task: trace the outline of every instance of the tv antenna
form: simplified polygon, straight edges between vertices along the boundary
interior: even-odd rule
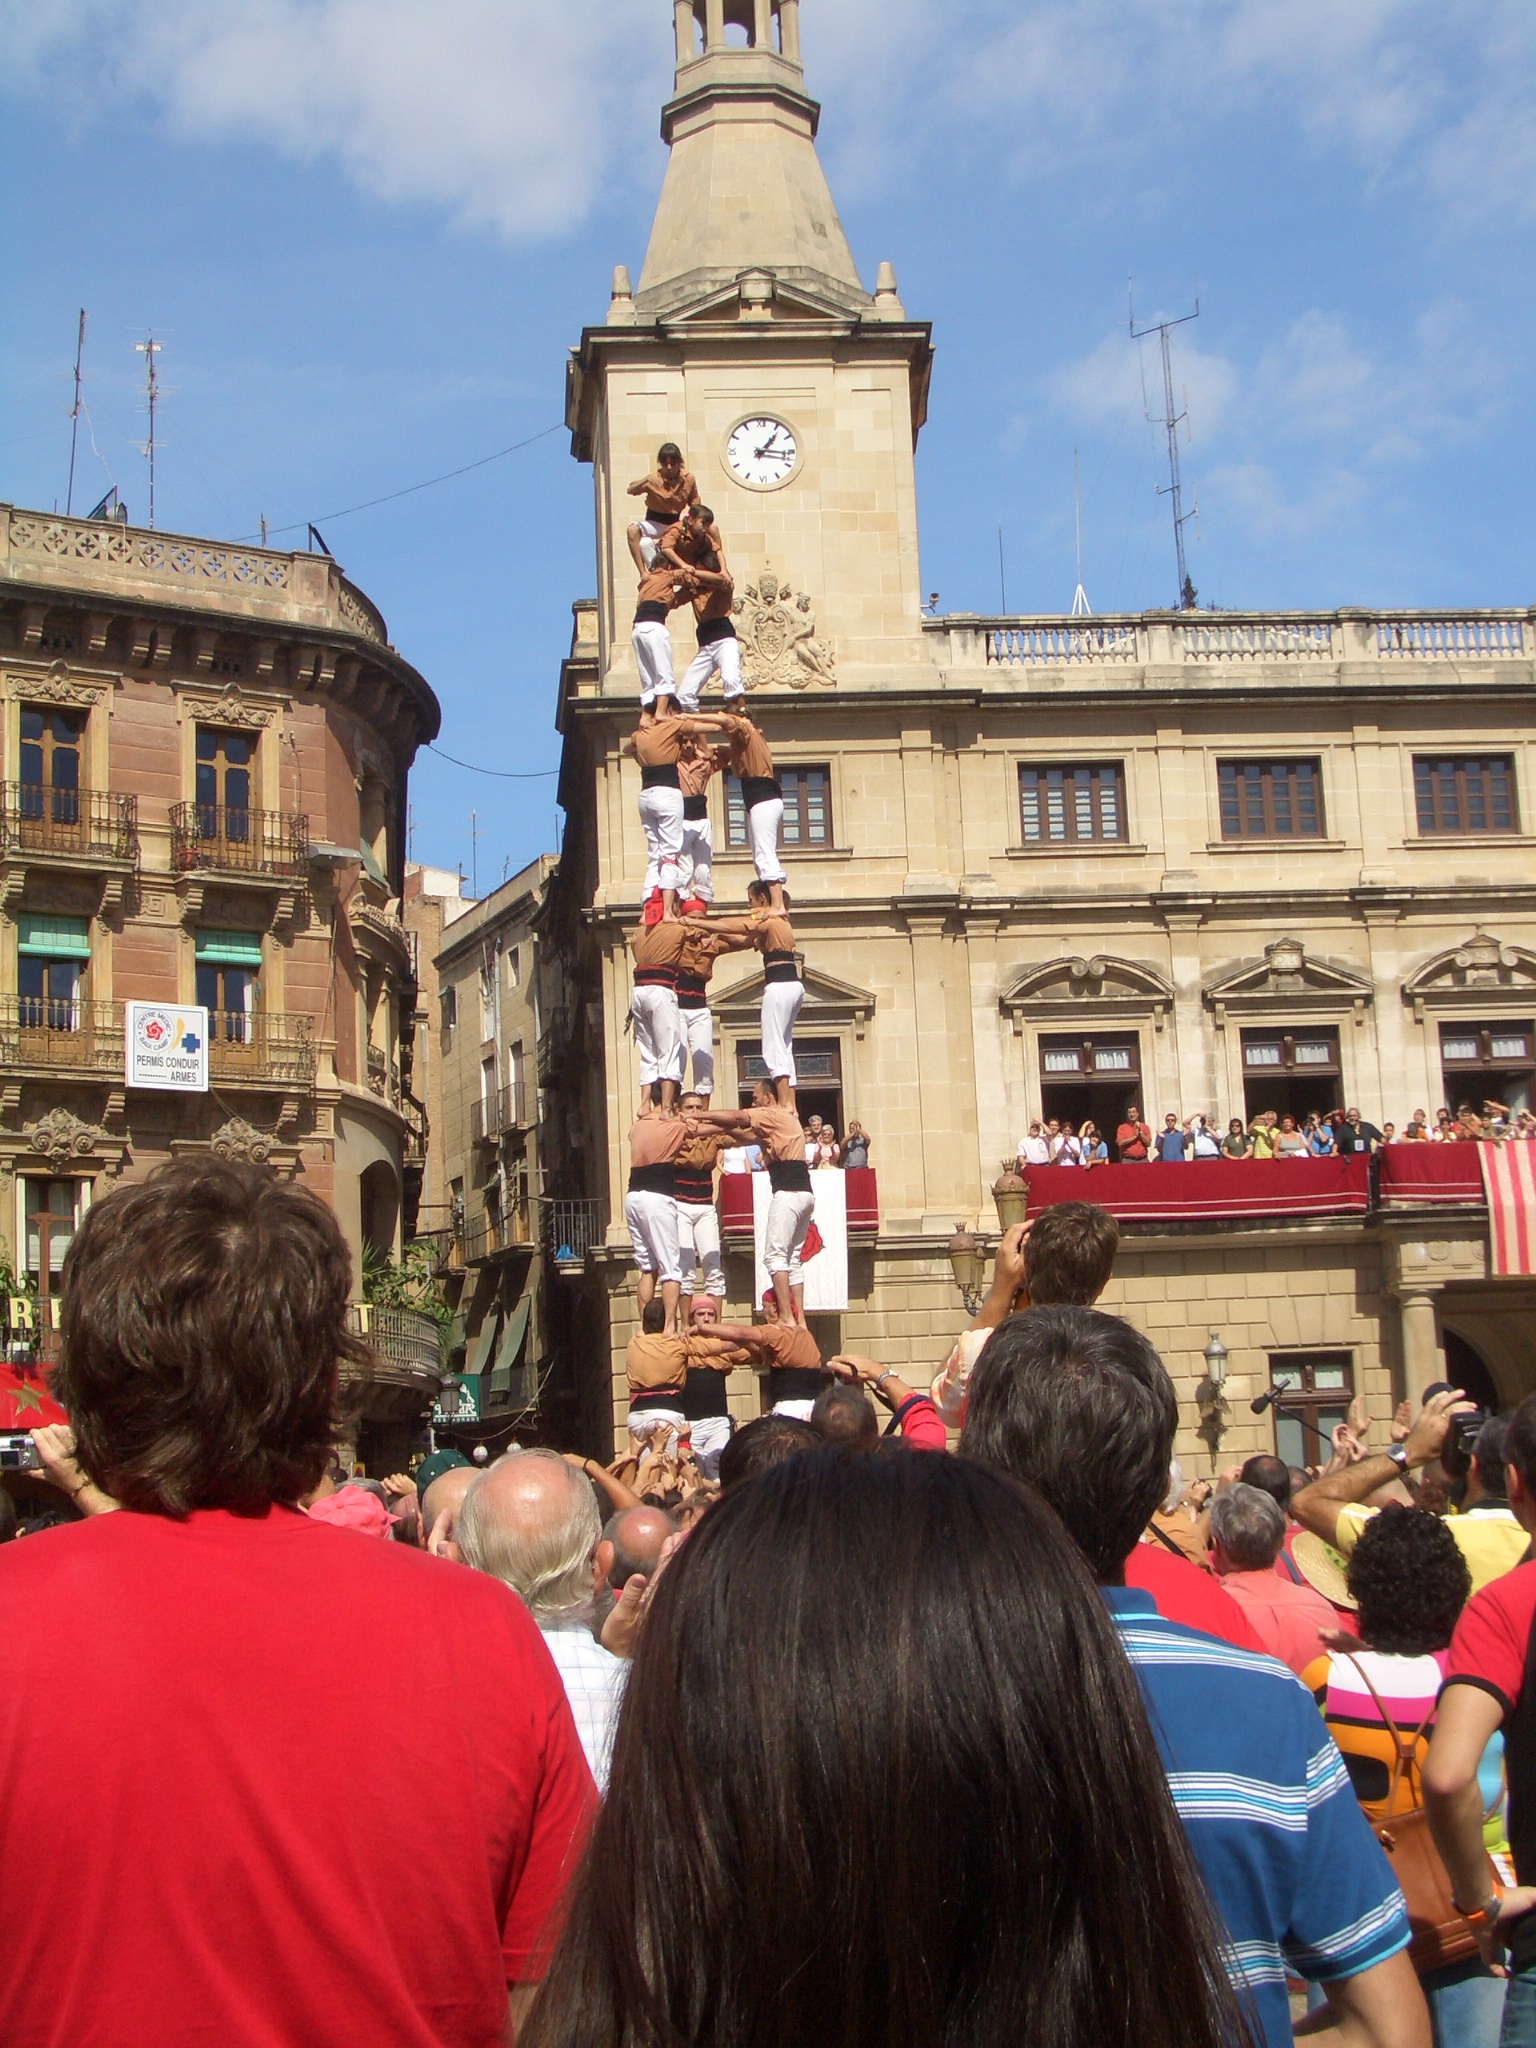
[[[1082,570],[1080,483],[1079,451],[1074,449],[1074,501],[1077,579],[1072,608],[1072,616],[1091,616],[1091,607],[1083,584]]]
[[[78,422],[81,410],[82,370],[83,347],[86,328],[86,310],[81,308],[78,317],[77,349],[74,367],[74,399],[71,414],[72,425],[71,446],[66,506],[66,518],[72,515],[72,495],[78,433]]]
[[[165,344],[156,342],[151,331],[145,342],[135,344],[135,349],[146,356],[146,381],[148,424],[148,438],[143,450],[148,460],[149,493],[148,502],[148,526],[153,531],[156,521],[155,501],[156,477],[156,429],[157,407],[161,394],[155,359]]]
[[[1176,410],[1172,372],[1170,335],[1173,329],[1199,318],[1201,309],[1197,297],[1193,313],[1176,320],[1152,323],[1138,330],[1131,301],[1129,325],[1131,337],[1137,341],[1155,334],[1159,339],[1164,388],[1165,411],[1160,419],[1148,409],[1146,419],[1166,432],[1170,481],[1167,486],[1157,486],[1157,494],[1171,497],[1178,572],[1178,609],[1195,610],[1198,597],[1188,573],[1183,528],[1190,518],[1198,519],[1198,494],[1189,513],[1184,512],[1178,445],[1178,428],[1183,425],[1188,436],[1187,392],[1182,409]]]

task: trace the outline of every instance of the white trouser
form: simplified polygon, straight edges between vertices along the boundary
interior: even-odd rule
[[[638,529],[638,543],[641,557],[647,569],[653,567],[657,559],[660,540],[675,522],[670,515],[652,515],[648,513],[636,522]]]
[[[657,986],[639,986],[632,991],[631,1008],[636,1046],[640,1057],[640,1082],[644,1087],[663,1080],[682,1081],[684,1050],[675,990]]]
[[[815,1404],[813,1400],[801,1399],[788,1399],[774,1403],[769,1412],[774,1415],[787,1417],[809,1423]]]
[[[713,673],[720,672],[726,701],[744,696],[740,640],[733,634],[700,647],[684,675],[678,694],[679,703],[686,712],[697,712],[701,693]]]
[[[784,809],[783,798],[768,798],[751,805],[747,812],[747,821],[757,879],[764,882],[782,882],[788,878],[780,857],[779,844]]]
[[[814,1212],[814,1195],[808,1191],[775,1191],[771,1196],[765,1221],[764,1244],[764,1263],[770,1277],[787,1271],[792,1286],[802,1284],[803,1274],[800,1257]]]
[[[691,1429],[692,1443],[696,1460],[704,1477],[711,1482],[718,1480],[720,1456],[734,1434],[735,1425],[730,1416],[711,1416],[693,1421]]]
[[[641,704],[647,707],[652,705],[658,695],[672,696],[675,692],[675,675],[671,633],[666,623],[655,620],[638,621],[633,627],[632,643],[641,682]]]
[[[643,1272],[655,1273],[660,1281],[681,1282],[681,1272],[676,1201],[671,1195],[647,1190],[630,1190],[625,1200],[625,1220],[630,1232],[636,1266]]]
[[[679,1008],[681,1043],[683,1055],[678,1078],[688,1081],[689,1077],[689,1062],[691,1056],[691,1090],[707,1098],[712,1095],[715,1076],[712,1013],[708,1007]]]
[[[804,984],[797,980],[765,982],[763,990],[761,1009],[761,1030],[762,1056],[769,1079],[786,1078],[793,1085],[797,1079],[793,1048],[793,1029],[804,999]]]
[[[637,1449],[647,1446],[657,1436],[666,1439],[656,1446],[665,1454],[675,1451],[679,1430],[691,1427],[679,1408],[653,1407],[631,1412],[628,1419],[629,1432],[633,1443]]]
[[[680,1262],[683,1276],[682,1291],[686,1296],[701,1291],[723,1302],[727,1293],[723,1264],[718,1213],[713,1204],[677,1201],[676,1206]]]
[[[647,899],[655,889],[676,890],[681,874],[680,859],[683,842],[683,798],[680,788],[662,785],[641,789],[638,812],[647,838],[648,858],[643,893]]]
[[[708,903],[713,901],[712,865],[713,861],[712,823],[707,815],[700,819],[685,818],[683,824],[678,886],[680,894]]]

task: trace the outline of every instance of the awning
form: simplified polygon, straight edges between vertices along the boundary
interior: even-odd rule
[[[506,1321],[504,1332],[497,1352],[488,1390],[492,1394],[510,1392],[512,1372],[525,1342],[531,1314],[532,1298],[530,1293],[525,1295]]]
[[[260,935],[251,931],[201,929],[196,932],[196,964],[221,965],[259,969],[263,963]]]
[[[466,1362],[466,1372],[471,1375],[479,1375],[485,1372],[495,1339],[501,1311],[493,1307],[486,1317],[479,1332],[473,1340]]]
[[[19,916],[19,951],[23,956],[90,959],[89,922],[88,918],[67,916],[54,913],[23,913]]]

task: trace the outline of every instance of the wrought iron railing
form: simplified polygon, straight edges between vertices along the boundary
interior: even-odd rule
[[[63,788],[28,782],[0,784],[0,854],[65,855],[107,861],[137,863],[137,797],[81,788]]]
[[[308,859],[309,830],[307,816],[192,802],[173,804],[170,812],[173,865],[179,873],[196,870],[278,876],[302,874]]]
[[[545,1241],[557,1266],[564,1268],[574,1268],[584,1264],[588,1250],[602,1244],[607,1233],[602,1201],[591,1199],[554,1199],[545,1206]]]
[[[59,1072],[121,1077],[124,1070],[123,1012],[119,1003],[12,995],[0,995],[0,1068],[27,1067]]]
[[[313,1085],[318,1061],[311,1018],[263,1011],[253,1013],[214,1011],[209,1014],[209,1069],[213,1081],[305,1087]]]
[[[574,1017],[570,1009],[560,1008],[553,1013],[548,1027],[539,1038],[537,1051],[539,1083],[548,1086],[557,1078],[573,1051]]]
[[[520,1088],[516,1084],[508,1083],[491,1096],[474,1102],[471,1107],[471,1143],[491,1143],[505,1135],[528,1127],[531,1122],[528,1105]]]
[[[444,1368],[440,1326],[434,1318],[418,1310],[373,1304],[365,1304],[349,1309],[349,1323],[354,1331],[364,1336],[388,1364],[414,1377],[440,1378]]]

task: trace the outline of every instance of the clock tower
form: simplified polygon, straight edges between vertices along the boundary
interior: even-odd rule
[[[630,697],[639,688],[630,642],[635,580],[625,532],[644,507],[626,488],[652,468],[661,443],[678,442],[724,537],[738,590],[788,587],[816,623],[812,654],[793,674],[796,686],[858,690],[933,679],[922,636],[914,446],[925,417],[931,354],[929,326],[907,320],[891,265],[882,264],[873,294],[863,287],[814,147],[821,108],[804,91],[797,0],[675,0],[676,85],[661,122],[670,160],[637,290],[626,267],[616,269],[606,324],[586,330],[569,363],[567,413],[575,455],[595,466],[600,694]],[[784,664],[763,666],[749,630],[743,637],[748,685],[786,682]],[[691,652],[687,609],[672,618],[680,666]]]

